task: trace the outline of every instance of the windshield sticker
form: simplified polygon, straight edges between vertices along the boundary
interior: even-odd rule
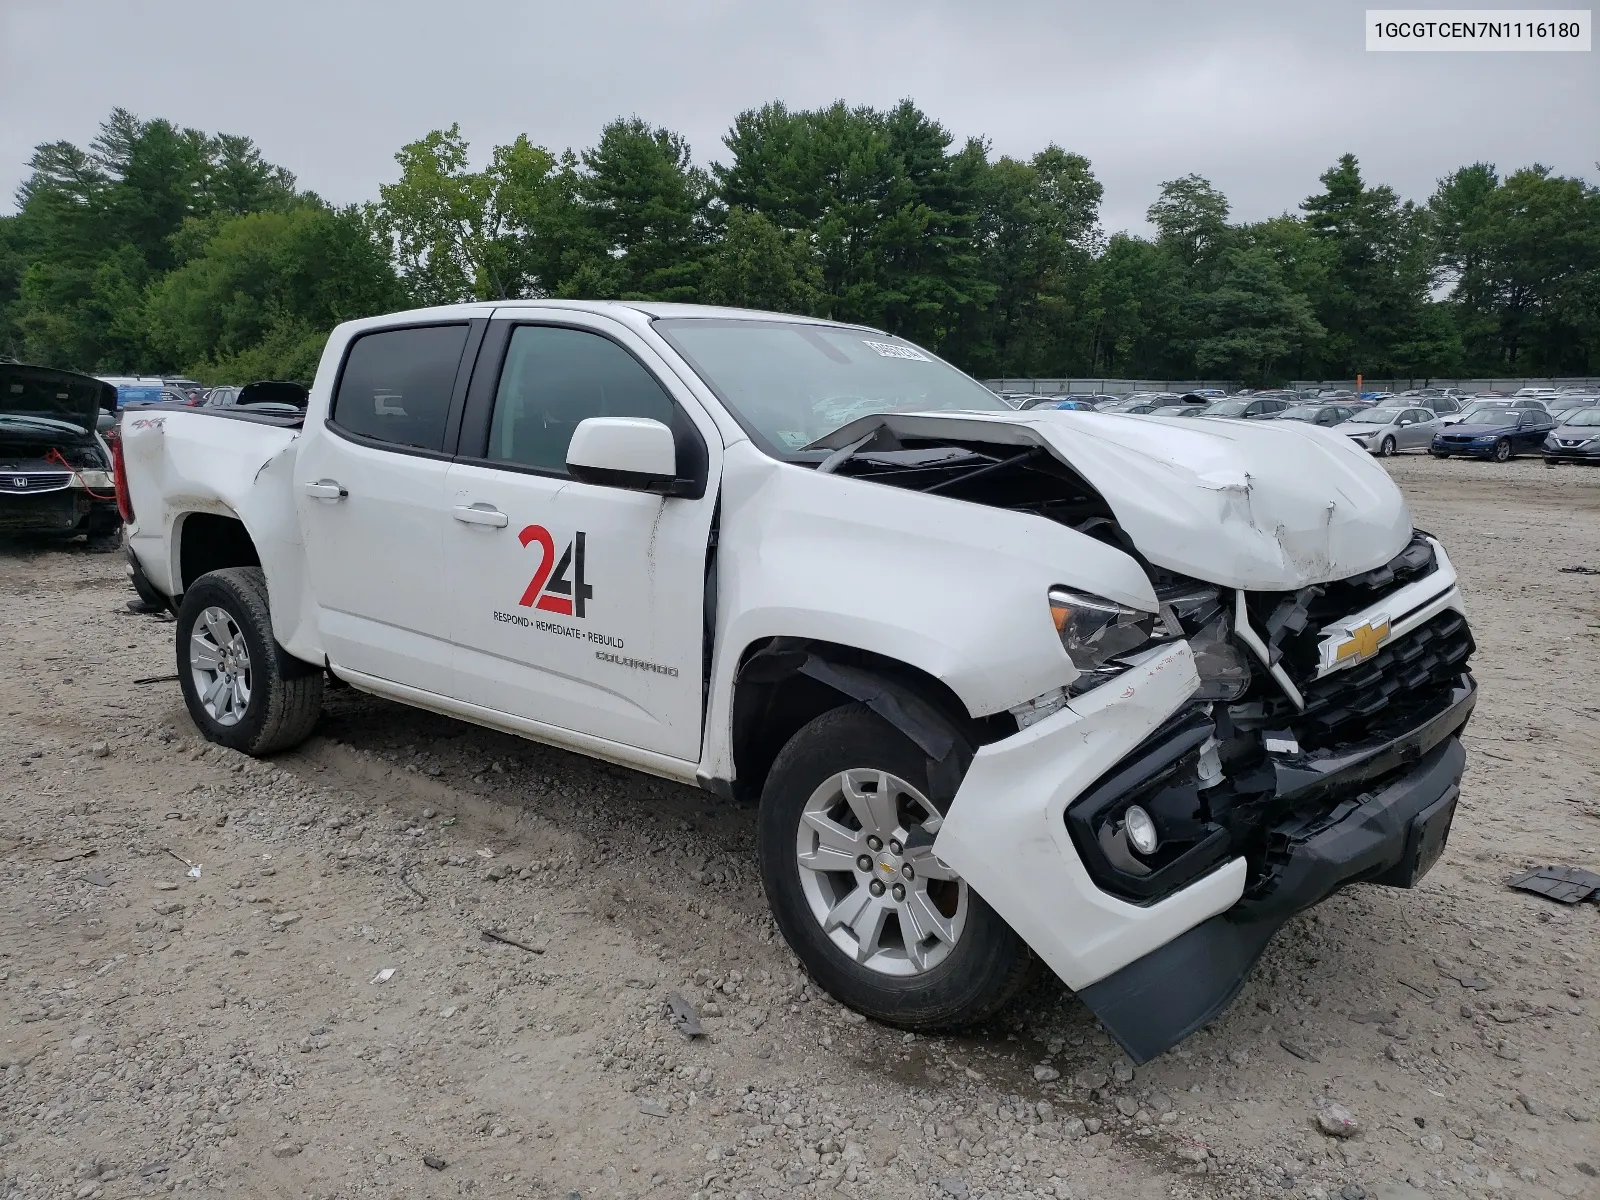
[[[796,449],[809,443],[812,439],[805,432],[790,430],[778,430],[774,433],[785,445],[792,449]]]
[[[912,347],[868,340],[864,340],[864,344],[873,350],[881,357],[915,361],[932,362],[931,358]]]

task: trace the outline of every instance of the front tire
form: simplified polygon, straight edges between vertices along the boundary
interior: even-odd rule
[[[1030,950],[990,906],[931,853],[932,839],[953,796],[931,783],[928,757],[903,733],[859,702],[823,713],[795,734],[773,763],[762,793],[758,818],[759,864],[769,904],[787,942],[821,986],[848,1007],[890,1025],[923,1033],[958,1028],[990,1018],[1027,982],[1033,964]]]
[[[1380,457],[1391,457],[1395,455],[1397,447],[1395,437],[1389,436],[1384,438],[1380,444],[1379,453]]]
[[[288,655],[273,637],[266,583],[260,567],[233,567],[205,574],[185,592],[176,620],[176,649],[179,680],[190,715],[207,740],[259,757],[297,745],[309,735],[320,713],[324,681],[321,671]]]
[[[1505,463],[1513,457],[1512,447],[1509,439],[1500,439],[1493,448],[1493,461],[1500,463]]]

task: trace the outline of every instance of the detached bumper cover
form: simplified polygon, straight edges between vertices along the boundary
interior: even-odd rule
[[[1134,1062],[1143,1062],[1166,1050],[1216,1016],[1233,998],[1274,934],[1290,917],[1352,883],[1366,881],[1401,887],[1413,887],[1442,853],[1454,813],[1466,756],[1458,735],[1470,715],[1477,693],[1468,681],[1443,712],[1380,751],[1361,754],[1340,769],[1318,771],[1312,780],[1295,771],[1280,776],[1280,787],[1288,787],[1291,811],[1297,798],[1373,785],[1328,807],[1290,812],[1273,825],[1267,871],[1234,908],[1199,924],[1153,952],[1078,992]]]

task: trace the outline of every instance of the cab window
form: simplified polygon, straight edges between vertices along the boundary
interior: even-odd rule
[[[612,416],[651,418],[671,427],[674,423],[673,403],[658,381],[627,350],[600,334],[566,327],[526,325],[512,331],[494,403],[487,454],[489,461],[516,465],[556,474],[566,474],[567,447],[578,424],[586,418]]]
[[[401,447],[438,452],[443,450],[451,394],[468,332],[467,324],[388,329],[359,336],[350,346],[333,401],[330,420],[340,430]]]

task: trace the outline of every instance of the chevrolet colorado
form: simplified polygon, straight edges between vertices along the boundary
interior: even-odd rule
[[[1158,1054],[1221,1011],[1287,918],[1358,880],[1408,888],[1438,859],[1450,827],[1465,757],[1459,736],[1476,700],[1463,600],[1445,549],[1413,523],[1389,476],[1348,440],[1302,422],[1199,422],[1057,410],[1018,411],[916,345],[870,328],[771,314],[655,303],[522,301],[443,307],[351,322],[331,334],[303,415],[157,406],[124,415],[118,476],[133,572],[175,611],[177,667],[189,713],[207,738],[258,755],[290,747],[312,731],[326,680],[758,803],[758,865],[778,928],[821,985],[859,1012],[913,1030],[980,1021],[1006,1002],[1040,960],[1080,996],[1136,1061]]]

